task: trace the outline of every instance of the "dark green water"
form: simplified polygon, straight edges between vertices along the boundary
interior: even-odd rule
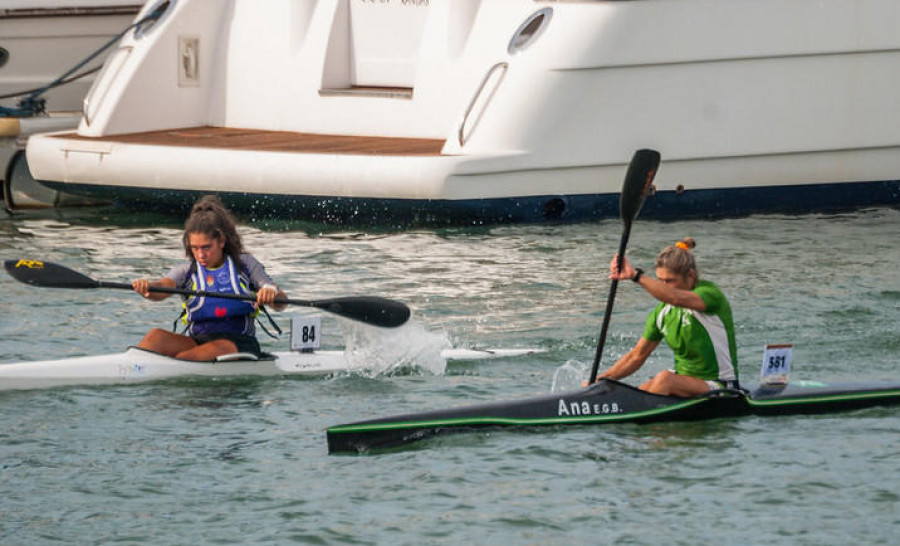
[[[831,416],[729,419],[697,423],[472,434],[424,442],[401,452],[363,457],[327,455],[324,430],[330,425],[383,415],[549,392],[555,371],[569,360],[586,367],[592,359],[609,285],[605,273],[622,231],[618,220],[596,224],[508,227],[391,233],[319,232],[305,225],[243,226],[245,242],[292,297],[370,294],[402,299],[415,309],[416,324],[386,337],[324,317],[328,348],[342,347],[344,334],[366,342],[374,363],[405,363],[399,370],[319,379],[183,380],[151,384],[0,393],[0,544],[646,544],[895,544],[900,520],[900,410],[874,409]],[[635,223],[628,253],[647,270],[659,248],[687,235],[696,238],[701,275],[717,282],[730,298],[738,325],[740,371],[745,380],[757,376],[765,343],[794,342],[794,378],[837,380],[898,378],[900,369],[900,210],[871,210],[845,215],[787,217],[765,216],[707,222]],[[21,284],[0,275],[0,362],[119,352],[153,326],[169,327],[179,308],[175,300],[151,304],[124,290],[44,290]],[[179,220],[114,212],[70,211],[0,218],[0,259],[32,258],[61,263],[98,279],[122,281],[161,274],[181,256]],[[618,292],[604,363],[609,364],[634,344],[653,300],[628,282]],[[548,353],[516,359],[444,364],[417,360],[413,350],[445,341],[460,347],[541,347]],[[671,354],[662,347],[632,380],[637,382],[671,365]],[[286,350],[287,341],[263,340],[268,350]],[[277,317],[286,326],[293,310]]]

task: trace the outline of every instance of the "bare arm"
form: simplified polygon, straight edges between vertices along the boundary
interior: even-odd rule
[[[257,303],[261,305],[267,305],[272,307],[277,311],[281,311],[288,305],[284,304],[275,304],[273,303],[275,299],[287,299],[287,296],[285,292],[274,284],[262,286],[257,293]]]
[[[159,301],[167,298],[172,295],[171,293],[151,292],[150,287],[176,288],[176,282],[168,277],[164,277],[153,281],[143,278],[132,281],[132,288],[138,293],[145,298],[154,301]]]
[[[651,341],[641,337],[634,348],[621,357],[617,362],[605,371],[598,375],[598,379],[606,378],[619,380],[629,376],[640,368],[653,351],[659,345],[659,341]]]
[[[692,291],[680,289],[660,281],[647,275],[641,275],[638,284],[657,300],[679,307],[699,311],[706,311],[706,304],[699,295]],[[617,271],[617,262],[618,254],[610,264],[611,272],[608,278],[622,280],[633,280],[637,272],[626,257],[623,258],[623,264],[621,272]]]
[[[649,276],[643,275],[639,280],[639,284],[656,299],[674,306],[699,311],[706,311],[706,304],[699,295],[692,291],[675,288]]]
[[[286,308],[286,304],[274,304],[274,299],[287,299],[286,293],[278,287],[266,271],[265,268],[256,258],[249,254],[243,254],[241,257],[242,264],[247,269],[252,283],[259,287],[257,291],[257,304],[270,306],[277,311],[281,311]]]

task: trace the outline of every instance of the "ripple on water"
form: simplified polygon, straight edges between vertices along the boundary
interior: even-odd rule
[[[0,538],[22,544],[60,542],[168,544],[187,543],[559,544],[564,543],[696,544],[715,537],[726,542],[764,544],[893,544],[900,498],[889,477],[900,472],[900,417],[895,409],[875,409],[830,416],[724,419],[704,422],[483,432],[438,438],[381,456],[327,456],[324,431],[331,424],[549,392],[556,370],[569,360],[589,369],[609,288],[605,270],[619,243],[620,221],[556,226],[512,226],[376,232],[343,231],[293,222],[243,224],[245,243],[293,297],[369,294],[401,299],[414,309],[415,328],[383,336],[358,331],[327,315],[322,318],[330,349],[356,340],[360,365],[383,359],[384,373],[349,373],[321,379],[182,380],[140,385],[0,393]],[[661,247],[685,236],[695,237],[701,274],[717,282],[729,295],[737,322],[740,368],[744,379],[756,376],[765,342],[794,342],[794,377],[806,379],[897,378],[900,278],[886,273],[897,269],[896,234],[900,211],[885,209],[843,215],[763,216],[708,222],[635,222],[628,254],[647,270]],[[178,302],[148,303],[125,291],[39,289],[0,276],[0,347],[4,361],[115,352],[136,341],[151,326],[167,327],[178,313]],[[39,257],[109,281],[161,274],[180,259],[180,219],[104,210],[0,218],[0,248],[6,257]],[[635,344],[653,301],[630,283],[620,284],[602,362],[605,367]],[[445,364],[429,355],[442,343],[468,347],[541,347],[549,352],[516,359]],[[671,366],[671,352],[660,348],[633,380]],[[288,341],[262,338],[265,349],[283,350]],[[276,317],[285,326],[291,314],[309,311],[295,308]]]

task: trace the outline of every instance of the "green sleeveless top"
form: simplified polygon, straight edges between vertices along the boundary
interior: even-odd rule
[[[666,303],[659,303],[647,318],[643,337],[650,341],[660,341],[664,339],[674,352],[676,373],[706,380],[732,381],[738,379],[736,342],[731,308],[722,291],[712,282],[700,280],[692,291],[700,296],[706,306],[705,312],[676,307]]]

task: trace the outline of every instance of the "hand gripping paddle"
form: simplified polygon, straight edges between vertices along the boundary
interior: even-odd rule
[[[372,296],[358,296],[312,300],[276,299],[274,303],[312,307],[350,319],[382,327],[399,327],[410,318],[410,309],[403,303],[393,300]],[[99,281],[63,266],[54,263],[23,259],[5,261],[5,268],[13,278],[24,283],[44,287],[85,289],[100,288],[108,288],[132,290],[131,283],[123,283]],[[251,295],[219,293],[161,287],[151,287],[150,291],[156,292],[197,296],[255,301],[256,297]]]

